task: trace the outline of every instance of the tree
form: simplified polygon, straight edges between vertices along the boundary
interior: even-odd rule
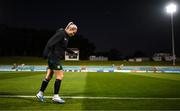
[[[110,50],[108,56],[109,60],[118,60],[122,59],[122,56],[119,50],[115,48],[114,48]]]
[[[0,49],[1,53],[0,54],[2,56],[42,56],[42,52],[48,39],[53,35],[52,31],[40,30],[38,30],[30,28],[21,28],[9,27],[5,25],[0,25],[0,35],[1,39],[0,44],[1,48]]]
[[[142,51],[138,51],[134,52],[134,57],[146,57],[146,54]]]

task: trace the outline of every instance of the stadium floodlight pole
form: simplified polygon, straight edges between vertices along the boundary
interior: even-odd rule
[[[171,24],[172,38],[172,51],[173,61],[173,65],[175,65],[175,61],[176,57],[175,54],[175,50],[174,37],[174,23],[173,18],[175,11],[176,13],[177,7],[175,3],[171,3],[167,5],[166,8],[166,12],[170,14],[171,16]]]

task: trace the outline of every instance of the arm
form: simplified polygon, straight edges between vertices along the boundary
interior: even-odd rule
[[[62,31],[58,31],[58,32],[54,34],[50,40],[49,40],[47,44],[47,48],[50,48],[54,46],[52,45],[54,45],[60,41],[62,38],[63,40],[63,36],[64,36]]]

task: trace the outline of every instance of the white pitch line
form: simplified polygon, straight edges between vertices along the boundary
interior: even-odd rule
[[[114,100],[180,100],[180,98],[167,98],[153,97],[90,97],[86,96],[88,97],[84,96],[61,96],[62,98],[73,99],[99,99]],[[19,95],[0,95],[0,98],[36,98],[36,96]],[[52,98],[52,96],[45,96],[45,98]]]

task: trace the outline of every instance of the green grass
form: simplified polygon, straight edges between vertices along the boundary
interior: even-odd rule
[[[91,73],[76,73],[66,72],[62,84],[60,96],[80,96],[91,97],[89,96],[98,97],[131,97],[167,98],[180,98],[180,74],[151,73]],[[142,100],[117,99],[113,100],[101,99],[65,99],[67,104],[56,104],[51,101],[51,99],[46,99],[46,102],[44,103],[39,102],[36,98],[4,98],[0,97],[0,110],[133,110],[180,110],[180,99],[176,100],[162,100],[158,99]],[[0,95],[35,95],[40,87],[41,82],[45,76],[44,72],[0,72]],[[45,96],[53,96],[53,91],[54,79],[52,79],[49,84],[48,88],[46,89]]]
[[[158,62],[151,61],[141,62],[136,62],[120,61],[94,61],[82,60],[80,61],[64,61],[63,64],[66,65],[83,65],[88,66],[86,65],[94,66],[92,65],[99,66],[111,66],[112,64],[116,65],[116,66],[124,64],[122,65],[127,66],[172,66],[172,62],[164,62],[166,61]],[[35,65],[46,65],[47,63],[48,62],[41,57],[27,57],[29,56],[25,57],[17,56],[13,57],[13,56],[11,57],[0,57],[0,65],[11,65],[15,63],[18,64]],[[180,61],[176,61],[176,66],[180,66]]]

